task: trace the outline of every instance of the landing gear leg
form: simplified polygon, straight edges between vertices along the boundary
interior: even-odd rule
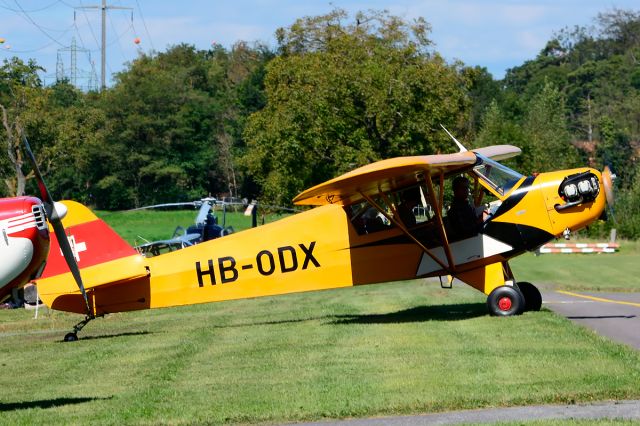
[[[63,341],[68,342],[77,341],[78,339],[77,333],[78,333],[92,320],[96,318],[95,316],[91,315],[87,315],[84,320],[81,321],[73,327],[73,332],[67,333],[64,337]]]

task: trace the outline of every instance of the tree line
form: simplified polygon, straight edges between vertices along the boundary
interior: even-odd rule
[[[276,32],[276,48],[240,42],[228,49],[216,44],[206,51],[184,43],[169,47],[163,52],[142,54],[115,76],[113,86],[100,93],[83,93],[64,81],[45,88],[37,74],[42,70],[35,61],[5,60],[0,69],[0,141],[7,154],[0,156],[0,197],[29,192],[30,171],[21,164],[20,135],[28,135],[55,198],[72,198],[101,209],[123,209],[163,202],[193,200],[209,194],[253,198],[286,205],[299,191],[366,163],[394,156],[454,152],[455,148],[439,126],[446,126],[471,147],[508,143],[524,149],[512,165],[524,174],[589,164],[599,168],[608,165],[616,171],[618,196],[615,215],[621,235],[640,238],[640,164],[637,160],[640,134],[640,12],[615,10],[598,14],[592,26],[559,30],[536,57],[507,71],[505,78],[497,81],[485,68],[445,60],[429,38],[430,26],[424,19],[408,21],[382,11],[361,12],[352,16],[339,8],[325,15],[302,18]]]

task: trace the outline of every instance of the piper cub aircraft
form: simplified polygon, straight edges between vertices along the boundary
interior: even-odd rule
[[[109,313],[247,298],[438,276],[447,288],[455,278],[486,294],[489,313],[506,317],[541,308],[540,292],[532,284],[517,281],[508,264],[509,259],[559,237],[583,228],[601,216],[605,205],[604,181],[600,172],[589,167],[524,176],[497,162],[521,153],[518,147],[501,145],[450,154],[402,157],[379,161],[357,169],[305,191],[294,199],[295,204],[316,207],[269,224],[240,232],[151,258],[141,256],[89,210],[78,203],[67,201],[68,213],[63,222],[72,240],[86,290],[86,298],[78,290],[58,249],[52,249],[44,274],[37,282],[40,297],[50,308],[87,315],[64,340],[76,340],[78,332],[93,318]],[[464,174],[472,184],[473,204],[482,207],[484,195],[493,200],[485,206],[489,217],[480,222],[474,234],[461,237],[452,227],[445,206],[446,181]],[[418,194],[418,201],[410,211],[412,219],[405,218],[401,212],[409,194]]]

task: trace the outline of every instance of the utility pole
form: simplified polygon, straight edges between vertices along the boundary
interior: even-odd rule
[[[102,0],[101,5],[92,5],[75,7],[75,9],[101,9],[101,26],[102,24],[101,33],[101,82],[100,91],[104,90],[106,87],[106,22],[106,17],[107,9],[113,9],[132,10],[132,8],[126,7],[115,6],[111,6],[106,4],[106,0]]]

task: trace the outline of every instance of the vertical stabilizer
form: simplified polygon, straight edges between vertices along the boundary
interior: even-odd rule
[[[142,309],[149,306],[147,271],[142,256],[103,221],[82,204],[71,201],[62,201],[68,211],[62,222],[74,257],[81,271],[93,313],[97,315],[115,311]],[[67,263],[64,258],[55,235],[51,233],[51,246],[47,264],[41,278],[36,281],[41,299],[51,308],[70,312],[83,313],[86,309],[82,298],[72,279]],[[105,289],[118,282],[128,282],[125,291],[119,292],[114,296],[104,297]],[[112,306],[117,304],[117,309]]]

